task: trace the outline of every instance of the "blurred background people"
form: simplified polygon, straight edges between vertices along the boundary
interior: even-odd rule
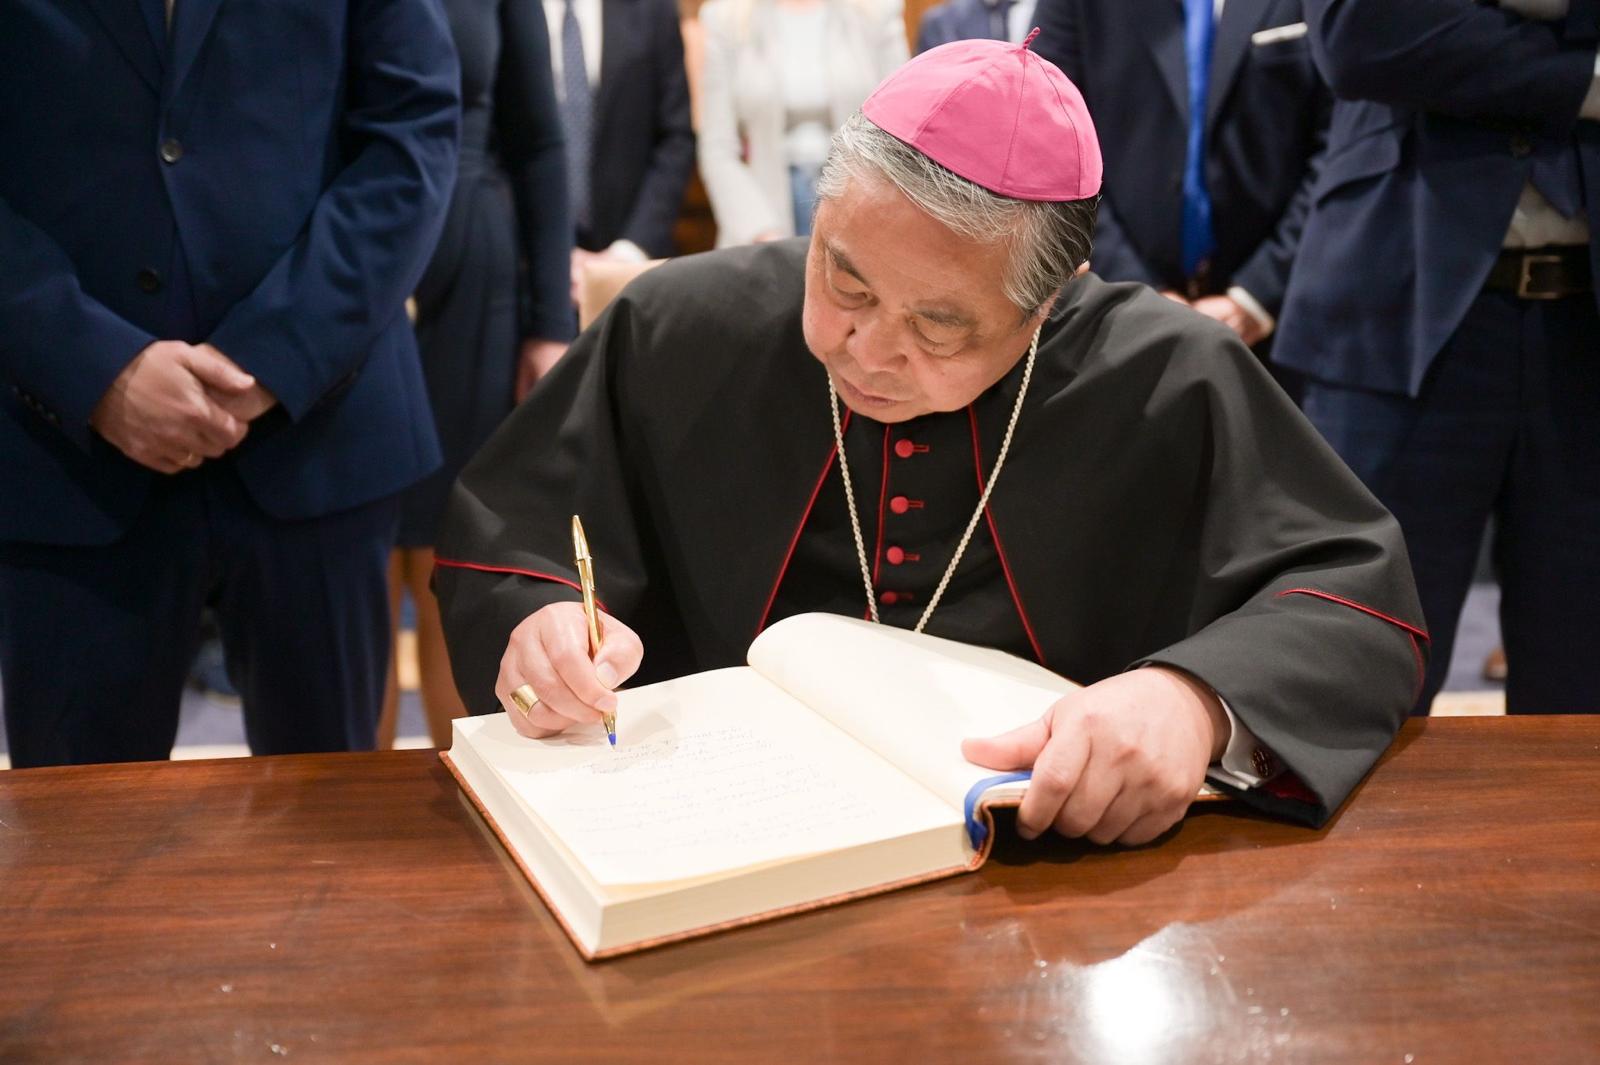
[[[389,572],[392,617],[397,630],[403,598],[409,593],[416,615],[416,656],[423,709],[434,745],[450,745],[450,720],[465,714],[454,685],[431,589],[435,534],[450,487],[461,468],[545,370],[564,352],[573,327],[568,285],[572,224],[567,205],[567,173],[553,80],[547,24],[540,0],[443,0],[461,66],[462,140],[457,180],[439,244],[415,294],[416,329],[427,390],[444,457],[442,466],[403,495],[398,537]],[[391,666],[377,742],[386,749],[394,740],[398,701],[398,668]]]
[[[940,45],[966,39],[982,39],[1005,40],[1021,43],[1034,26],[1035,0],[948,0],[925,10],[918,23],[916,50],[918,54]]]
[[[1059,65],[1080,88],[1104,137],[1107,171],[1090,267],[1106,280],[1144,282],[1226,324],[1264,355],[1290,276],[1324,149],[1332,97],[1311,60],[1301,0],[1039,0],[1035,17],[1042,31],[1034,48]],[[1294,390],[1290,375],[1278,374],[1281,383]]]
[[[1435,649],[1415,710],[1426,713],[1443,680],[1486,523],[1493,514],[1509,712],[1600,711],[1600,680],[1592,661],[1600,635],[1600,332],[1593,278],[1598,253],[1592,208],[1600,199],[1600,77],[1597,71],[1597,4],[1588,0],[1501,0],[1498,7],[1447,0],[1304,0],[1313,51],[1337,95],[1328,156],[1283,310],[1276,355],[1307,375],[1304,410],[1340,454],[1401,521]]]
[[[695,161],[695,136],[692,125],[678,9],[674,0],[542,0],[551,44],[552,68],[565,138],[569,205],[576,227],[570,265],[570,301],[576,305],[583,264],[594,257],[629,260],[669,256],[675,251],[673,229]]]
[[[699,164],[717,226],[717,246],[722,247],[809,233],[816,180],[835,129],[854,112],[882,79],[908,57],[901,6],[881,0],[709,0],[699,11],[704,34]]]
[[[447,26],[435,0],[395,0],[381,9],[333,0],[84,4],[10,0],[0,38],[0,137],[14,147],[0,171],[0,378],[0,591],[0,660],[10,757],[16,766],[167,758],[174,741],[185,674],[196,653],[202,605],[215,607],[252,751],[275,753],[372,748],[390,650],[385,571],[398,513],[397,493],[437,466],[439,455],[404,302],[422,274],[440,230],[456,169],[459,73]]]

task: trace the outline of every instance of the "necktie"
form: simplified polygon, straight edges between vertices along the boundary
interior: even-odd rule
[[[1208,83],[1214,33],[1213,0],[1184,0],[1185,16],[1185,48],[1188,68],[1189,116],[1187,148],[1183,187],[1182,238],[1182,268],[1186,277],[1193,277],[1201,263],[1213,253],[1215,245],[1211,214],[1211,203],[1205,177],[1206,148],[1205,137]]]
[[[566,0],[562,23],[563,98],[562,103],[562,119],[566,139],[569,198],[574,220],[581,229],[589,224],[589,179],[592,130],[592,98],[584,57],[582,36],[574,8],[574,0]]]
[[[1550,204],[1565,217],[1572,218],[1584,206],[1576,145],[1570,137],[1540,139],[1531,160],[1529,179]]]
[[[1009,39],[1008,13],[1011,6],[1011,0],[998,0],[988,7],[989,27],[989,37],[995,40],[1004,41]]]

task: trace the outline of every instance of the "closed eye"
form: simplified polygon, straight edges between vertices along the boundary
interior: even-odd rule
[[[849,307],[859,307],[869,299],[870,294],[853,275],[844,269],[830,258],[825,267],[826,281],[831,292],[842,305]]]
[[[863,305],[868,300],[868,292],[857,290],[848,290],[841,287],[836,283],[830,282],[830,289],[838,301],[846,306],[855,307]]]
[[[912,330],[919,342],[930,354],[941,355],[953,355],[972,332],[969,328],[952,324],[932,321],[920,316],[911,318]]]

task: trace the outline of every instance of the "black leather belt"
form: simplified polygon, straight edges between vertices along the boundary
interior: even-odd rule
[[[1510,292],[1522,299],[1551,300],[1593,292],[1589,246],[1585,245],[1564,245],[1529,249],[1514,249],[1501,252],[1486,281],[1485,288]]]

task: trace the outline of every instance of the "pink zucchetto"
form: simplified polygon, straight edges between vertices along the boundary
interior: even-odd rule
[[[943,45],[916,56],[884,80],[862,106],[862,112],[872,123],[953,172],[1003,197],[1035,201],[1064,201],[1090,198],[1100,191],[1103,163],[1094,127],[1082,95],[1059,68],[1028,49],[1037,29],[1020,45],[990,40],[964,40]]]

